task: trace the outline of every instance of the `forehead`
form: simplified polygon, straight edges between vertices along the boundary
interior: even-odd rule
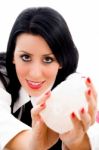
[[[34,35],[26,33],[24,33],[20,34],[17,38],[16,43],[16,47],[18,47],[20,49],[26,50],[25,49],[31,50],[35,49],[36,50],[42,50],[51,52],[51,50],[49,46],[45,40],[44,39],[44,38],[39,35]]]

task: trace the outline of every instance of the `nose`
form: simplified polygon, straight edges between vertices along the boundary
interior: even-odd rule
[[[33,63],[30,68],[30,69],[29,73],[30,77],[37,78],[41,78],[42,74],[42,66],[38,63]]]

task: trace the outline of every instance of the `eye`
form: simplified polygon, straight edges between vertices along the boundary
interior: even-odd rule
[[[25,54],[23,54],[22,56],[21,54],[21,59],[26,62],[27,62],[31,61],[31,57],[29,55]]]
[[[45,63],[52,63],[54,60],[54,58],[48,56],[44,58],[43,61]]]

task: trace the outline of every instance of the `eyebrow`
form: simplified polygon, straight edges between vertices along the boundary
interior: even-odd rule
[[[48,53],[50,54],[45,54],[42,56],[48,56],[53,55],[54,57],[54,54],[52,53]]]
[[[30,55],[34,55],[23,50],[21,50],[17,52],[24,53]],[[42,56],[47,56],[51,55],[55,56],[54,55],[53,53],[47,53],[49,54],[45,54]]]

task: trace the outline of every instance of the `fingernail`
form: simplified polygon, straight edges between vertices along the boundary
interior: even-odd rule
[[[91,95],[91,91],[90,88],[87,92],[89,96]]]
[[[45,107],[46,106],[45,102],[41,104],[40,103],[40,107]]]
[[[82,115],[85,111],[84,108],[82,108],[81,111]]]
[[[75,118],[75,114],[76,113],[72,112],[71,117],[74,118]]]
[[[88,76],[87,81],[90,85],[91,81],[91,80]]]

